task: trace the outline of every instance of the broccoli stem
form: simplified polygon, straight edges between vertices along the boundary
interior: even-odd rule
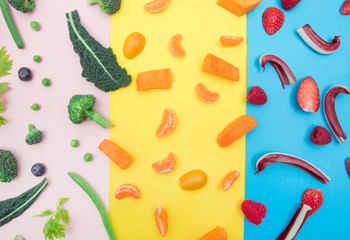
[[[101,1],[99,0],[88,0],[88,4],[90,5],[99,3]]]
[[[29,129],[29,133],[33,132],[35,129],[34,125],[33,124],[29,124],[28,129]],[[1,1],[2,0],[0,0],[0,1]]]
[[[84,112],[86,116],[86,117],[95,122],[104,128],[109,128],[113,127],[113,124],[108,120],[101,115],[94,109],[88,109],[90,110],[85,110]]]
[[[3,14],[5,20],[13,38],[16,44],[19,49],[23,48],[23,42],[15,24],[10,13],[7,3],[6,4],[5,0],[0,0],[0,7]]]

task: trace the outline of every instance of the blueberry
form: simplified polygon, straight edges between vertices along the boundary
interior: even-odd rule
[[[37,163],[33,165],[31,171],[33,174],[33,175],[38,177],[43,175],[44,174],[46,169],[44,165],[41,163]]]
[[[23,81],[30,81],[32,78],[32,74],[30,69],[25,67],[23,67],[19,69],[18,74],[19,79]]]

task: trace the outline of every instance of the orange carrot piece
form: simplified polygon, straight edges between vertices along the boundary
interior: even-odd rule
[[[129,165],[133,160],[132,156],[119,146],[110,140],[104,139],[99,146],[99,149],[114,162],[122,169],[124,169],[128,167]]]
[[[209,232],[200,238],[199,240],[227,240],[227,234],[224,228],[218,227],[215,228],[215,229]]]
[[[159,206],[158,206],[155,211],[155,217],[157,226],[160,233],[162,237],[166,237],[165,236],[167,233],[168,227],[168,223],[167,218],[168,218],[166,210],[163,207]]]
[[[257,6],[261,1],[262,0],[218,0],[217,3],[220,6],[224,8],[237,16],[241,16],[255,9]]]
[[[233,183],[237,180],[240,175],[240,172],[236,170],[233,171],[227,174],[224,178],[222,182],[222,190],[225,191],[232,186]]]
[[[215,74],[222,77],[232,80],[237,81],[239,80],[239,68],[236,67],[220,58],[215,56],[212,54],[208,54],[205,58],[203,62],[203,71],[209,73]]]
[[[230,47],[239,45],[242,41],[243,43],[244,38],[243,37],[235,36],[221,36],[220,39],[221,44],[226,47]]]
[[[172,69],[161,69],[159,70],[154,70],[143,72],[138,74],[136,81],[137,85],[137,90],[159,89],[169,89],[172,87],[173,77],[171,70]]]
[[[228,124],[220,133],[217,138],[217,140],[218,144],[222,147],[226,147],[228,146],[250,131],[257,125],[257,121],[250,115],[243,115]]]

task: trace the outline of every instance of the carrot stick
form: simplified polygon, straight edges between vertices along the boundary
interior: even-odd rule
[[[238,81],[239,79],[239,68],[236,67],[220,58],[215,56],[212,54],[208,54],[205,58],[203,62],[203,71],[209,73],[215,74],[222,77],[227,78],[234,81]]]
[[[99,146],[99,149],[114,162],[122,169],[124,169],[128,167],[129,165],[133,160],[132,156],[119,146],[110,140],[104,139]]]
[[[217,3],[220,6],[224,8],[237,16],[241,16],[245,14],[250,11],[254,10],[261,1],[262,0],[218,0]]]
[[[161,69],[159,70],[154,70],[143,72],[138,74],[136,81],[137,85],[137,90],[159,89],[169,89],[172,87],[173,77],[172,73],[170,69]]]

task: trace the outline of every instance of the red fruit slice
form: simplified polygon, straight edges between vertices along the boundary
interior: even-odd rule
[[[176,164],[176,157],[174,153],[170,152],[164,160],[160,161],[158,161],[152,164],[152,168],[157,172],[163,174],[167,173],[173,170]]]
[[[324,201],[323,195],[321,189],[309,188],[307,189],[306,189],[302,197],[302,203],[307,205],[311,207],[312,209],[310,216],[316,212],[322,205]]]
[[[349,157],[346,161],[346,169],[349,176],[350,178],[350,159]]]
[[[350,15],[350,0],[346,0],[343,4],[340,10],[341,14],[344,15]]]
[[[219,93],[213,92],[208,89],[203,83],[200,83],[196,86],[195,91],[196,95],[198,98],[200,100],[205,103],[212,103],[216,102],[219,98],[220,97]]]
[[[258,225],[262,223],[262,220],[266,215],[267,210],[264,204],[262,203],[250,200],[246,200],[242,202],[241,209],[247,220],[256,225]]]
[[[140,192],[137,187],[133,186],[135,185],[128,184],[124,184],[120,186],[116,189],[115,197],[120,200],[126,197],[131,197],[137,199],[141,198],[140,197]]]
[[[307,76],[301,83],[299,87],[297,98],[300,106],[304,111],[309,112],[313,112],[313,113],[317,112],[320,106],[320,98],[318,86],[311,76]]]
[[[225,191],[229,189],[232,185],[238,178],[240,176],[240,172],[236,170],[235,170],[231,172],[226,175],[222,182],[222,190]]]
[[[162,237],[165,237],[167,233],[168,227],[168,216],[166,211],[163,207],[159,206],[158,206],[155,211],[155,218],[158,229]]]

